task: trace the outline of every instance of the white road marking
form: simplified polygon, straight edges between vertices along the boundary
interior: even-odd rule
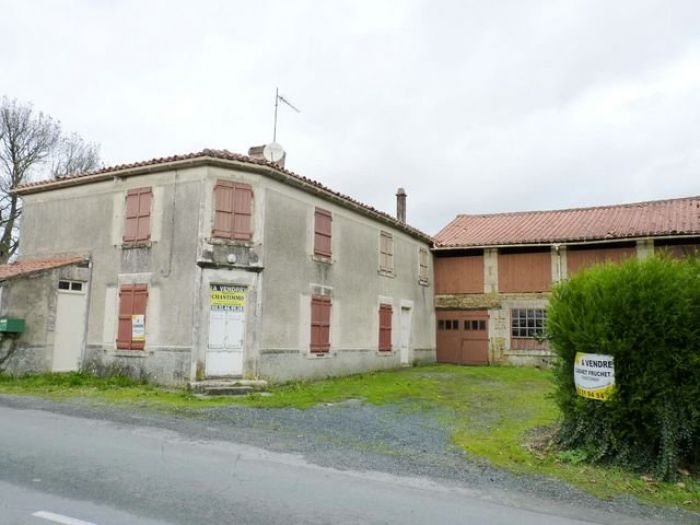
[[[64,525],[96,525],[96,524],[67,516],[54,513],[46,511],[38,511],[34,513],[33,512],[32,516],[45,519],[52,522],[57,523]]]

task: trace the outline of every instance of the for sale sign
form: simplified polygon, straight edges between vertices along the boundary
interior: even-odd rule
[[[605,401],[611,397],[615,387],[614,364],[613,356],[609,355],[582,353],[576,353],[574,367],[574,377],[577,394],[583,397]]]

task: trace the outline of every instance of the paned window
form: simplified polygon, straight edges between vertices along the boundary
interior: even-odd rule
[[[316,353],[325,353],[329,351],[330,347],[330,329],[331,301],[330,297],[325,296],[313,295],[311,302],[311,334],[310,351]]]
[[[545,309],[517,308],[511,310],[511,335],[515,338],[540,338],[544,336],[544,332],[546,317]]]
[[[393,255],[394,253],[393,238],[391,234],[386,232],[380,232],[380,270],[388,272],[393,271],[394,267]]]
[[[392,351],[392,314],[393,310],[391,305],[387,304],[381,304],[379,308],[379,351]]]
[[[144,284],[134,284],[130,285],[121,285],[119,293],[119,297],[118,330],[116,343],[117,349],[138,350],[143,349],[145,344],[145,319],[148,296],[148,287]]]
[[[315,210],[314,243],[314,254],[323,257],[331,257],[331,244],[332,222],[332,216],[330,212],[317,207]]]
[[[214,189],[214,220],[213,237],[236,240],[250,240],[252,236],[252,205],[253,195],[251,185],[229,181],[218,180]]]
[[[144,187],[127,190],[126,198],[126,219],[123,240],[126,243],[142,242],[150,240],[151,230],[150,222],[152,198],[152,191],[151,187]]]

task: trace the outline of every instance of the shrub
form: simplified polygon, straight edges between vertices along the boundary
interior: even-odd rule
[[[584,451],[590,461],[613,463],[653,473],[658,479],[675,480],[679,468],[696,469],[700,458],[700,259],[677,260],[661,257],[653,257],[642,261],[632,260],[620,265],[609,264],[588,269],[555,287],[548,311],[547,336],[558,358],[555,370],[556,391],[555,398],[564,415],[559,437],[560,445],[566,449]],[[602,401],[583,398],[576,394],[573,373],[576,352],[611,354],[614,358],[616,390],[609,401]]]

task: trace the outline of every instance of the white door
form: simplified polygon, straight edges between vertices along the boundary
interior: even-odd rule
[[[400,314],[400,330],[399,339],[400,361],[401,365],[409,365],[410,333],[411,335],[411,307],[401,307]]]
[[[52,371],[59,372],[75,371],[79,370],[85,329],[85,319],[87,298],[86,291],[87,284],[82,282],[60,280],[57,297],[55,333],[53,354]]]
[[[231,376],[238,376],[243,374],[243,353],[245,334],[245,304],[246,288],[238,286],[211,284],[210,288],[209,303],[210,307],[208,347],[206,357],[206,375],[210,377]]]

